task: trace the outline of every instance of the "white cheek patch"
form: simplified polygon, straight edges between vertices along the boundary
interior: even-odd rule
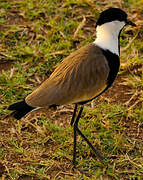
[[[119,54],[119,34],[122,29],[125,25],[125,22],[117,21],[111,21],[113,22],[106,23],[100,26],[97,26],[97,37],[95,41],[94,42],[95,44],[104,49],[110,50],[113,53],[117,54],[119,56],[120,52]]]
[[[126,24],[124,21],[113,21],[114,25],[113,31],[114,30],[118,32],[119,31],[120,33],[120,29],[121,31]]]

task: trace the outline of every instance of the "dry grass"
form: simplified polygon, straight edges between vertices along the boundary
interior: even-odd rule
[[[143,10],[143,4],[142,0],[99,1],[87,0],[64,0],[60,1],[56,0],[43,1],[33,0],[9,0],[5,1],[0,1],[0,100],[0,176],[2,180],[63,179],[99,179],[104,180],[109,179],[128,180],[143,179],[143,160],[142,156],[143,148],[143,62],[143,22],[142,18]],[[109,157],[105,165],[101,164],[90,149],[82,139],[78,136],[78,157],[77,159],[79,167],[83,169],[89,169],[90,178],[76,171],[72,171],[73,132],[70,126],[70,121],[73,109],[72,105],[61,107],[58,109],[43,109],[33,112],[20,121],[16,121],[11,117],[3,119],[9,112],[7,108],[10,104],[22,99],[49,76],[57,64],[66,56],[71,52],[89,42],[92,42],[95,38],[95,25],[99,12],[111,6],[123,8],[129,14],[130,19],[137,24],[137,28],[127,27],[122,34],[121,43],[121,65],[120,72],[113,86],[105,94],[94,101],[94,108],[89,104],[85,107],[83,115],[80,122],[80,127],[84,133],[101,152],[105,157]]]

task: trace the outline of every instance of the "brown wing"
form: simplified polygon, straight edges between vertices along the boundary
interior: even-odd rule
[[[60,105],[79,102],[84,101],[91,99],[97,95],[104,90],[107,85],[106,84],[109,72],[109,69],[108,64],[99,47],[96,46],[92,43],[83,47],[71,54],[66,58],[63,61],[55,70],[47,80],[38,88],[29,95],[26,97],[26,101],[30,106],[37,107],[42,107],[52,105]]]

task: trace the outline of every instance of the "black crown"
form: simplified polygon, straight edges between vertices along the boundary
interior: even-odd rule
[[[101,13],[98,20],[97,21],[96,26],[99,25],[101,25],[105,23],[117,20],[120,21],[125,21],[126,23],[127,19],[127,15],[124,11],[119,8],[110,8],[106,10]]]

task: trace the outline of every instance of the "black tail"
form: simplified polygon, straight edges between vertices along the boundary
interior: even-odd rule
[[[34,109],[35,109],[35,108],[28,105],[25,101],[20,101],[22,102],[18,102],[13,104],[8,107],[8,110],[12,110],[13,112],[12,111],[11,115],[18,120],[20,119],[28,113]]]

